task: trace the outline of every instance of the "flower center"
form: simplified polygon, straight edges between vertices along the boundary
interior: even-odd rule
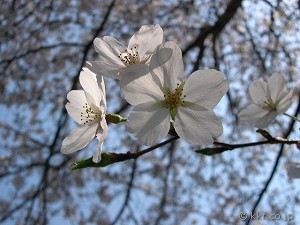
[[[139,62],[139,57],[137,49],[137,47],[135,47],[131,48],[128,52],[128,50],[123,51],[125,52],[120,53],[119,57],[126,67],[130,66],[131,65]]]
[[[100,121],[101,116],[101,112],[97,112],[92,109],[86,102],[85,105],[83,107],[83,112],[82,110],[80,117],[81,115],[81,121],[82,121],[84,125],[89,124],[93,124]]]
[[[262,101],[258,103],[258,105],[259,107],[269,111],[276,111],[276,103],[275,105],[271,98],[266,96],[266,100],[260,100]]]
[[[177,84],[177,88],[173,91],[168,90],[164,95],[165,100],[163,100],[164,107],[169,108],[171,110],[175,109],[179,106],[183,104],[186,101],[182,100],[187,96],[185,94],[182,98],[182,94],[184,83],[184,81],[181,85]]]

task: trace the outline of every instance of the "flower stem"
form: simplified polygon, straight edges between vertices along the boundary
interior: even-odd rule
[[[295,120],[296,121],[300,122],[300,119],[294,116],[290,115],[286,113],[282,113],[285,115]]]

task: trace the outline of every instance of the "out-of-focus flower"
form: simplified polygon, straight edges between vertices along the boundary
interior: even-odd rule
[[[96,38],[94,41],[94,46],[96,51],[99,55],[99,59],[96,61],[91,61],[92,67],[92,71],[98,74],[112,78],[119,79],[126,74],[134,74],[143,75],[148,72],[148,67],[147,65],[151,56],[158,45],[162,43],[163,37],[163,32],[162,28],[158,25],[145,25],[140,28],[139,31],[132,36],[129,41],[128,47],[126,47],[119,42],[114,38],[110,36],[105,36],[102,38]]]
[[[286,85],[284,79],[281,75],[277,74],[273,74],[268,80],[267,82],[263,81],[254,81],[249,88],[249,93],[253,103],[241,111],[238,116],[241,122],[245,122],[252,123],[258,128],[263,128],[267,127],[269,123],[275,119],[277,115],[284,113],[291,105],[293,101],[293,90],[289,90]]]
[[[103,142],[107,135],[108,130],[107,123],[105,119],[106,109],[107,109],[106,102],[106,97],[104,81],[102,76],[97,76],[87,68],[83,68],[80,75],[79,80],[83,90],[73,90],[68,93],[67,98],[69,102],[66,105],[67,111],[72,118],[79,124],[77,128],[63,140],[61,150],[62,154],[69,154],[84,148],[96,137],[99,142],[98,151],[93,155],[93,161],[96,163],[101,161],[101,155]]]
[[[167,134],[170,128],[170,121],[173,125],[175,130],[180,137],[193,144],[213,144],[213,138],[221,135],[223,131],[221,120],[214,114],[213,109],[223,96],[228,90],[228,81],[224,80],[224,74],[215,70],[200,70],[193,72],[186,81],[183,81],[183,67],[182,54],[180,49],[174,42],[166,42],[158,47],[157,51],[153,54],[150,64],[150,72],[151,72],[130,82],[121,81],[122,91],[126,100],[131,104],[135,106],[132,111],[128,120],[127,125],[129,132],[135,134],[141,144],[149,145],[153,145]]]
[[[289,162],[287,166],[287,174],[289,178],[294,179],[298,178],[299,180],[300,176],[300,163],[290,162]]]

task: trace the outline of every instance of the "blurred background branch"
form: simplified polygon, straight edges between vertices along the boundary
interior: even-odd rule
[[[0,164],[0,224],[8,224],[155,224],[241,224],[239,213],[252,211],[287,212],[295,215],[295,220],[289,224],[300,224],[296,213],[299,209],[299,181],[288,179],[285,168],[292,161],[299,161],[299,151],[295,145],[282,145],[278,152],[277,145],[265,145],[263,152],[260,146],[227,152],[211,157],[195,154],[194,149],[202,149],[207,146],[191,146],[179,140],[150,152],[137,160],[120,163],[103,168],[89,168],[82,170],[71,171],[70,167],[73,163],[91,156],[97,144],[92,142],[86,149],[71,155],[61,155],[60,150],[62,139],[75,127],[75,122],[69,119],[64,108],[68,91],[78,88],[78,75],[87,60],[94,60],[98,57],[93,48],[94,37],[112,36],[124,44],[144,24],[160,24],[164,31],[164,40],[171,40],[177,43],[183,51],[186,75],[197,69],[215,68],[223,72],[230,81],[230,91],[214,111],[223,120],[224,134],[215,142],[224,143],[245,143],[258,142],[262,140],[253,127],[238,124],[237,113],[248,104],[248,87],[254,79],[267,79],[273,72],[282,74],[290,87],[299,91],[299,57],[300,53],[299,18],[299,1],[261,0],[257,1],[243,0],[209,1],[197,0],[164,1],[156,0],[148,1],[120,0],[108,1],[99,0],[81,1],[43,1],[39,0],[25,1],[6,0],[1,2],[0,11]],[[135,139],[127,133],[124,124],[110,124],[108,138],[104,144],[104,152],[124,153],[134,149],[146,149],[137,145]],[[131,108],[123,99],[116,81],[105,78],[109,112],[128,116]],[[299,140],[299,125],[289,118],[280,116],[267,128],[272,137],[287,137]],[[295,102],[288,113],[297,115],[300,109]]]

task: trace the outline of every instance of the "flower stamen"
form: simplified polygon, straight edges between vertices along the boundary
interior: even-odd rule
[[[269,111],[276,111],[276,105],[272,100],[272,99],[267,96],[264,98],[267,100],[261,100],[258,104],[259,107]]]
[[[125,52],[120,53],[119,57],[126,67],[130,66],[131,65],[139,62],[139,57],[136,45],[135,47],[131,48],[128,52],[128,50],[123,51]]]
[[[81,120],[85,126],[87,124],[92,124],[96,122],[99,122],[101,118],[101,113],[99,112],[94,111],[86,102],[84,106],[83,105],[83,110],[80,114],[81,118]]]
[[[177,84],[177,88],[173,91],[168,90],[164,95],[165,100],[163,100],[163,103],[165,107],[171,109],[169,110],[175,109],[180,106],[185,102],[184,99],[186,96],[185,94],[182,98],[182,95],[184,83],[180,84],[182,85]]]

